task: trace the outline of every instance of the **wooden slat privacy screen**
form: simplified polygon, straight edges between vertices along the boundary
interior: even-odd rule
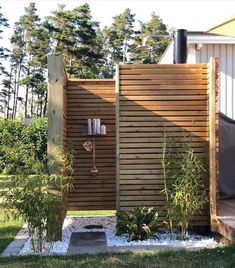
[[[209,127],[208,68],[206,64],[180,64],[178,65],[119,65],[117,81],[119,81],[116,91],[117,98],[118,98],[116,111],[117,141],[117,167],[116,171],[117,181],[117,194],[118,200],[117,207],[122,210],[139,206],[152,207],[157,207],[161,211],[165,203],[165,198],[161,191],[163,188],[163,180],[161,163],[163,135],[164,126],[168,133],[180,143],[189,141],[188,134],[192,132],[192,146],[196,154],[205,158],[207,163],[209,159]],[[209,225],[209,210],[205,209],[200,215],[196,215],[193,221],[195,225]],[[204,179],[208,182],[209,174],[209,170]]]
[[[156,207],[160,213],[159,220],[164,219],[164,212],[165,198],[161,191],[163,186],[161,159],[162,153],[163,131],[164,127],[169,134],[177,140],[178,144],[189,141],[188,135],[192,132],[192,146],[197,155],[202,157],[209,163],[209,156],[214,154],[215,148],[209,148],[209,141],[210,133],[214,140],[211,144],[216,144],[216,136],[218,116],[217,108],[213,109],[213,104],[209,106],[211,90],[216,90],[216,82],[211,80],[209,76],[217,72],[218,67],[214,63],[214,69],[205,64],[197,64],[189,65],[182,64],[178,65],[118,65],[116,82],[112,80],[68,80],[64,87],[64,139],[65,143],[71,140],[75,150],[74,177],[74,189],[68,192],[68,210],[120,209],[127,209],[139,206]],[[82,144],[88,139],[87,132],[87,118],[99,118],[107,127],[107,135],[96,139],[96,164],[99,171],[97,176],[92,176],[90,171],[92,166],[92,153],[85,150]],[[202,213],[194,217],[193,224],[198,225],[209,225],[209,207]],[[215,202],[216,194],[212,193],[210,201],[212,212],[216,214]],[[214,173],[217,164],[214,159],[210,164],[210,172]],[[204,178],[209,184],[209,166],[207,165],[208,173]],[[209,107],[212,114],[216,112],[214,117],[209,116]],[[213,98],[213,102],[217,103],[217,99]]]
[[[74,189],[69,191],[68,198],[68,210],[96,210],[115,209],[115,194],[116,190],[115,177],[115,94],[115,80],[81,80],[69,80],[66,85],[67,109],[67,126],[67,139],[71,140],[75,151],[74,175],[73,178]],[[107,126],[107,136],[96,137],[96,165],[98,169],[98,174],[93,177],[90,171],[92,166],[92,152],[88,152],[83,148],[83,144],[87,139],[92,140],[87,135],[87,118],[100,118],[102,123]]]

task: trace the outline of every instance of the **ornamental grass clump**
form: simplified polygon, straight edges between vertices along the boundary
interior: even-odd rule
[[[158,217],[158,213],[151,208],[150,207],[147,211],[144,207],[139,207],[133,210],[124,211],[120,211],[116,213],[117,219],[116,231],[116,235],[128,234],[128,241],[146,240],[147,239],[151,237],[156,236],[155,235],[157,228],[157,223],[156,221]]]
[[[164,181],[164,187],[163,191],[166,197],[166,208],[167,212],[166,219],[171,232],[174,226],[180,229],[180,239],[187,239],[189,224],[190,220],[192,220],[193,216],[200,212],[204,207],[208,199],[208,193],[205,181],[205,170],[203,161],[197,156],[196,156],[192,147],[192,142],[186,143],[181,146],[180,149],[176,147],[176,142],[172,139],[167,138],[166,132],[164,134],[163,153],[162,162]]]
[[[21,218],[27,225],[32,246],[33,251],[42,253],[45,243],[48,239],[53,240],[53,236],[50,230],[55,230],[57,223],[56,218],[61,222],[61,217],[55,209],[57,204],[61,203],[63,192],[67,190],[71,185],[71,181],[73,156],[62,148],[59,144],[56,149],[55,157],[54,161],[48,160],[48,168],[51,166],[56,167],[57,172],[53,173],[45,172],[44,166],[36,157],[34,151],[26,151],[20,149],[25,147],[21,146],[20,142],[18,142],[10,145],[9,152],[11,152],[11,156],[15,162],[22,162],[22,166],[15,169],[14,175],[11,176],[11,181],[8,188],[1,192],[1,196],[3,199],[3,205],[6,211],[10,211],[17,218]],[[56,191],[51,191],[56,187]],[[31,175],[32,173],[37,175]]]

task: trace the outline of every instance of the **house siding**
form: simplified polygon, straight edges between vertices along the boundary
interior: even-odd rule
[[[235,92],[234,94],[235,86],[235,45],[231,44],[204,44],[200,50],[196,50],[194,45],[189,45],[188,56],[188,63],[207,63],[211,57],[219,57],[219,110],[226,115],[231,118],[235,119]]]

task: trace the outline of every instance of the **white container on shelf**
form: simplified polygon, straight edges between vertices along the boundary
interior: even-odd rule
[[[101,135],[106,135],[106,127],[103,123],[101,126]]]
[[[101,133],[101,123],[100,119],[96,119],[96,134],[100,135],[99,134]]]
[[[92,120],[90,117],[87,121],[88,127],[88,135],[92,135]]]

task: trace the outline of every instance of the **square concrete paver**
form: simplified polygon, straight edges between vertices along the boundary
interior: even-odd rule
[[[67,254],[79,254],[88,253],[92,254],[97,253],[104,252],[107,250],[107,246],[105,232],[73,232],[71,236],[70,242]]]

